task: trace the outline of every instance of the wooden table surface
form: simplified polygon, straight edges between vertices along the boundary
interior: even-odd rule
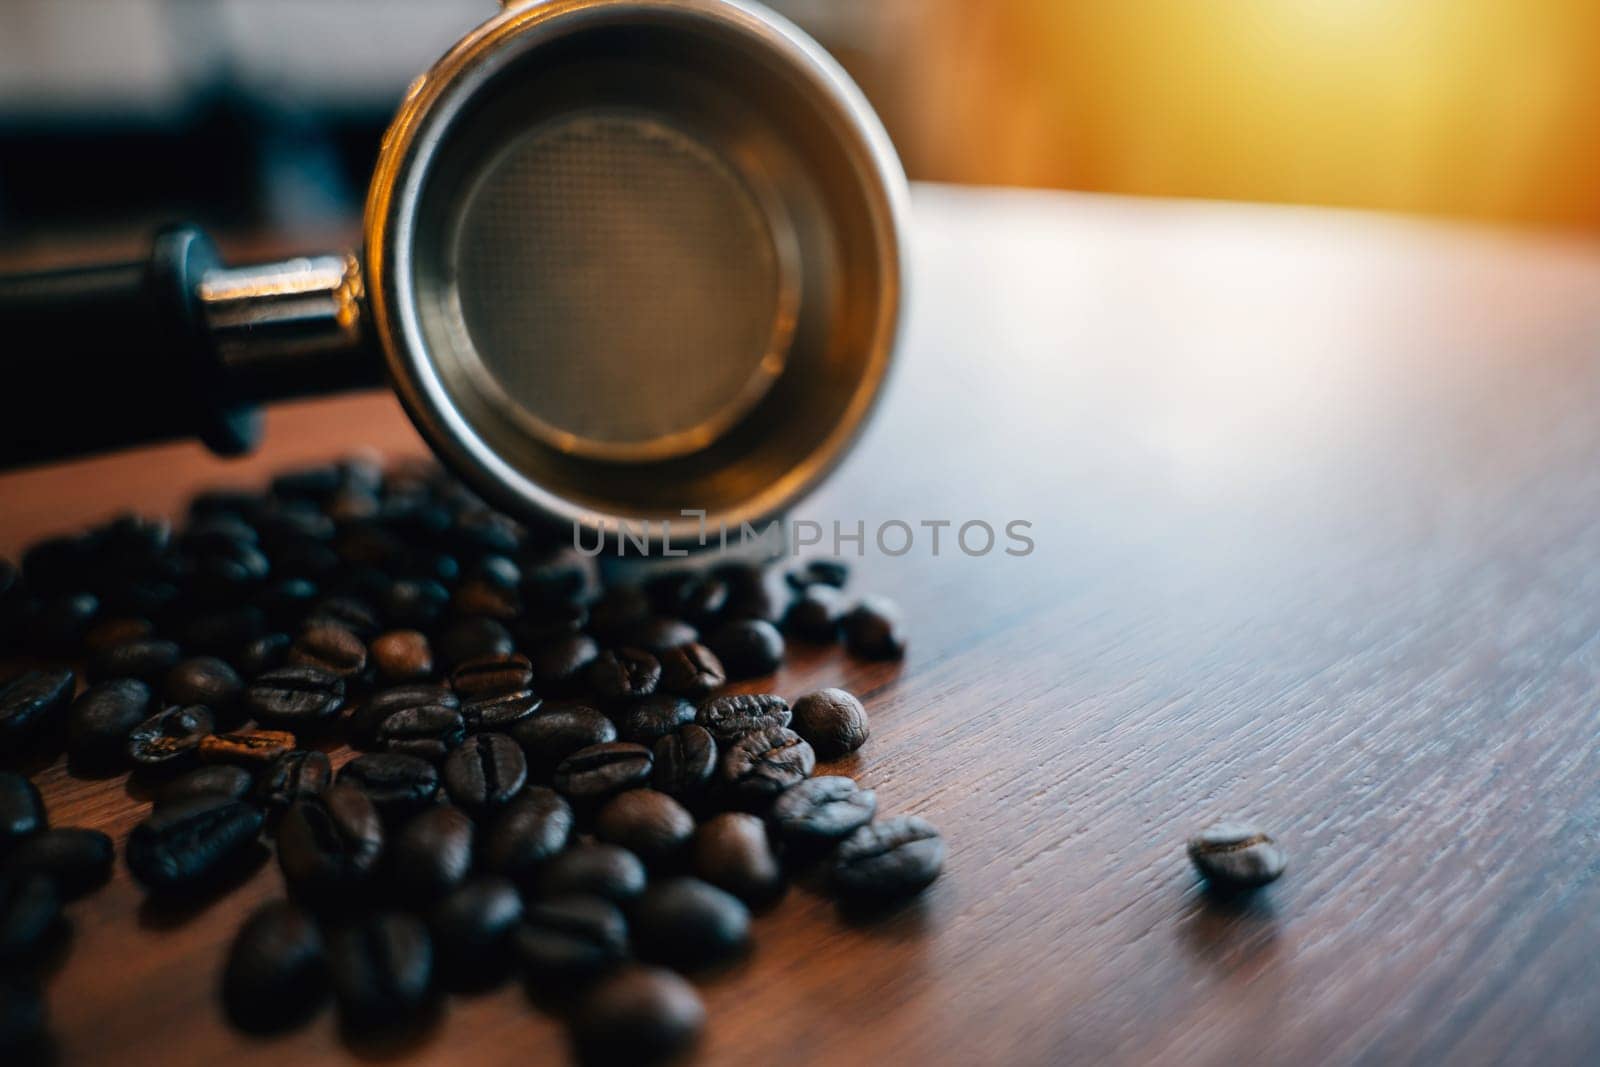
[[[760,920],[749,962],[703,983],[712,1021],[700,1058],[712,1064],[884,1063],[1595,1062],[1600,1059],[1600,246],[1335,213],[923,188],[916,194],[914,305],[892,394],[860,449],[800,516],[869,530],[855,586],[897,596],[912,618],[912,650],[902,667],[865,666],[835,654],[802,655],[776,678],[781,694],[840,683],[868,694],[874,737],[844,768],[878,791],[881,811],[925,815],[949,837],[947,873],[917,904],[875,923],[846,922],[825,901],[797,890]],[[64,1064],[334,1063],[374,1053],[342,1046],[330,1014],[288,1039],[249,1040],[224,1026],[213,991],[224,948],[241,914],[280,889],[272,864],[230,897],[179,919],[143,907],[127,876],[71,908],[76,940],[48,987]],[[368,443],[392,453],[421,450],[392,400],[366,396],[273,411],[263,453],[232,465],[180,446],[0,477],[0,552],[129,506],[172,511],[198,486],[259,480],[275,466]],[[529,1064],[558,1054],[562,1031],[510,988],[452,1002],[440,1026],[397,1056],[405,1063]],[[1219,907],[1201,893],[1182,850],[1186,834],[1215,817],[1258,819],[1287,845],[1289,872],[1245,910]],[[925,526],[906,556],[880,555],[869,531],[892,519],[1032,523],[1030,556],[963,556],[945,529],[936,558]],[[141,812],[120,781],[76,782],[53,768],[43,782],[55,822],[97,825],[121,838]]]

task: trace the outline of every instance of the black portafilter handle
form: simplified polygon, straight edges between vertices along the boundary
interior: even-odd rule
[[[383,380],[381,359],[366,329],[359,267],[352,256],[317,256],[243,268],[224,268],[212,242],[196,226],[182,225],[161,230],[145,260],[0,277],[0,469],[56,460],[160,441],[197,437],[219,455],[237,455],[253,449],[260,435],[259,405],[268,401],[377,385]]]

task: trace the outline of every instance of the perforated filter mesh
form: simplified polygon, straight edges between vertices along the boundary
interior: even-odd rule
[[[628,458],[681,453],[703,445],[759,398],[780,366],[786,321],[783,270],[768,216],[739,175],[701,143],[651,116],[629,112],[591,112],[551,121],[521,136],[490,162],[466,198],[455,234],[452,264],[463,326],[488,376],[534,430],[569,451]]]

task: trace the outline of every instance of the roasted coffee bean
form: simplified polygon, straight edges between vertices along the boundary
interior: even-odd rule
[[[483,860],[488,870],[528,884],[541,868],[564,850],[572,836],[575,816],[566,800],[553,790],[542,786],[532,786],[506,806],[494,819],[484,843]]]
[[[697,713],[695,706],[683,698],[667,695],[654,695],[646,698],[618,712],[614,718],[620,735],[624,740],[651,746],[659,739],[694,721]]]
[[[423,629],[432,627],[441,616],[449,600],[449,591],[439,581],[424,577],[404,579],[393,583],[383,604],[387,616],[392,623],[404,627]]]
[[[660,679],[661,667],[653,655],[640,649],[626,648],[603,651],[589,667],[585,675],[596,696],[607,702],[622,702],[640,699],[653,693]]]
[[[264,723],[288,727],[307,726],[332,717],[343,705],[345,694],[345,680],[319,668],[308,666],[288,666],[264,673],[256,678],[244,692],[243,705],[248,714]]]
[[[601,981],[579,1004],[572,1022],[574,1039],[581,1061],[593,1064],[660,1063],[685,1051],[697,1042],[706,1022],[705,1009],[693,986],[672,971],[648,967],[628,967]]]
[[[374,639],[369,648],[370,658],[376,669],[378,681],[386,686],[418,681],[433,673],[434,663],[431,647],[425,635],[418,630],[392,630]]]
[[[522,606],[517,590],[513,587],[508,588],[482,578],[468,578],[457,587],[451,599],[452,611],[463,616],[480,616],[510,622],[520,615]]]
[[[627,848],[649,864],[665,865],[681,854],[695,830],[695,819],[681,804],[665,793],[651,789],[641,788],[624,791],[609,799],[595,815],[594,832],[600,840]]]
[[[243,683],[239,675],[229,663],[217,657],[201,656],[180,661],[164,676],[162,692],[168,704],[189,705],[197,704],[207,707],[215,713],[226,713],[234,707],[243,689]]]
[[[430,998],[433,976],[433,946],[423,921],[399,911],[364,916],[334,930],[328,941],[333,988],[345,1027],[358,1033],[401,1028],[418,1016]]]
[[[316,668],[335,676],[348,679],[360,674],[366,668],[367,650],[363,639],[347,628],[329,623],[309,625],[301,632],[289,649],[287,660],[291,666]]]
[[[199,750],[201,759],[207,763],[233,764],[258,770],[264,768],[295,748],[297,738],[290,732],[273,730],[244,730],[207,736],[201,740]]]
[[[388,869],[402,895],[414,902],[428,902],[443,896],[464,882],[472,868],[475,826],[470,817],[460,809],[449,805],[440,805],[424,810],[406,822],[388,845]]]
[[[654,788],[682,800],[693,800],[703,795],[714,777],[718,760],[718,746],[709,731],[691,723],[657,740],[653,748],[654,764],[651,783]]]
[[[876,813],[876,797],[874,791],[862,789],[852,778],[840,776],[821,776],[798,783],[778,796],[771,810],[773,823],[781,838],[790,845],[804,849],[815,848],[840,840],[870,822]]]
[[[690,643],[662,652],[659,657],[663,672],[658,688],[665,692],[696,700],[706,697],[727,682],[726,672],[715,654],[701,644]]]
[[[7,869],[14,874],[25,875],[34,874],[50,877],[63,899],[74,899],[103,885],[111,876],[114,854],[111,840],[105,833],[81,828],[45,829],[16,844],[7,860]]]
[[[802,591],[819,586],[843,590],[849,577],[849,565],[840,560],[834,559],[813,559],[786,574],[785,579],[791,587],[798,591]]]
[[[736,619],[723,624],[711,633],[707,643],[723,665],[730,679],[746,679],[774,673],[781,664],[785,653],[785,646],[781,633],[769,622],[763,619]]]
[[[0,861],[22,841],[47,828],[48,824],[45,807],[37,789],[27,777],[16,773],[0,771]]]
[[[214,719],[208,709],[197,705],[186,707],[171,707],[148,718],[129,734],[127,745],[128,758],[139,767],[148,771],[170,772],[185,769],[196,761],[201,741],[214,731]]]
[[[342,784],[333,786],[318,796],[298,800],[289,807],[279,825],[276,836],[278,860],[287,884],[293,892],[316,900],[344,896],[369,880],[383,851],[385,837],[377,809],[364,791]]]
[[[533,653],[532,662],[536,681],[543,691],[563,691],[572,688],[592,665],[599,654],[599,648],[593,639],[584,634],[574,634],[551,640],[539,646]]]
[[[211,885],[236,867],[255,845],[264,820],[261,811],[247,802],[211,795],[163,807],[129,833],[125,854],[128,868],[138,882],[151,894],[175,894],[191,892]]]
[[[553,898],[577,895],[598,896],[625,905],[642,894],[647,884],[647,873],[643,862],[631,852],[618,846],[601,843],[584,843],[575,845],[546,863],[534,883],[541,897]]]
[[[8,965],[33,956],[60,926],[62,907],[60,896],[53,881],[42,874],[21,875],[0,872],[0,973]]]
[[[791,719],[791,710],[785,699],[773,694],[740,694],[714,698],[702,704],[697,714],[696,723],[709,731],[721,745],[728,746],[747,734],[770,728],[787,727]]]
[[[429,920],[440,976],[450,987],[479,989],[494,985],[506,975],[512,954],[511,938],[523,917],[522,901],[515,886],[503,877],[485,876],[471,880],[448,894],[430,910]]]
[[[417,757],[391,753],[371,753],[355,758],[341,768],[336,779],[338,783],[352,785],[367,794],[385,818],[402,819],[434,803],[440,785],[438,772],[433,765]]]
[[[810,746],[793,731],[783,728],[769,728],[742,737],[723,753],[719,769],[720,782],[730,795],[744,805],[753,809],[769,804],[779,794],[809,777],[815,766],[815,755]]]
[[[284,666],[291,641],[287,633],[276,632],[265,634],[249,642],[236,654],[235,662],[243,678],[253,679]]]
[[[74,593],[44,597],[28,621],[27,637],[32,647],[46,656],[71,656],[80,648],[84,636],[98,615],[100,603],[97,597],[88,593]]]
[[[253,605],[240,605],[234,607],[217,609],[195,616],[183,627],[181,643],[185,649],[197,654],[216,655],[230,659],[242,649],[268,632],[265,613]]]
[[[154,803],[157,810],[184,804],[200,798],[213,798],[231,800],[241,800],[250,796],[255,784],[252,774],[243,767],[228,765],[199,767],[164,784],[155,795]]]
[[[456,667],[450,674],[450,687],[465,701],[524,690],[530,686],[533,678],[533,668],[528,658],[516,653],[487,657],[468,661]]]
[[[542,701],[532,690],[522,689],[506,693],[472,698],[462,703],[461,712],[469,732],[507,732],[520,723],[532,717],[542,705]]]
[[[513,639],[504,625],[496,620],[480,616],[458,618],[444,627],[433,642],[436,657],[448,670],[474,659],[511,654],[514,649]]]
[[[281,1030],[308,1018],[322,1005],[328,994],[328,968],[325,944],[317,923],[308,913],[281,899],[261,906],[242,925],[229,950],[222,981],[223,999],[231,1019],[241,1028],[255,1033]]]
[[[319,601],[303,621],[302,633],[312,629],[328,626],[349,631],[361,646],[361,654],[364,660],[366,642],[376,637],[382,630],[381,619],[373,607],[361,598],[353,596],[332,596]],[[329,645],[326,654],[354,657],[353,645],[341,637],[329,639],[334,643]]]
[[[862,658],[876,660],[894,660],[904,657],[907,645],[900,609],[886,597],[870,596],[862,599],[841,621],[846,647],[851,654]]]
[[[529,614],[511,624],[512,629],[520,647],[537,648],[580,634],[588,621],[587,609],[582,603],[570,602],[547,605],[534,605]]]
[[[659,657],[664,652],[695,643],[699,635],[695,627],[680,619],[668,616],[653,616],[630,627],[624,636],[624,641],[627,645],[641,649]]]
[[[26,673],[0,686],[0,750],[9,753],[44,729],[67,709],[77,680],[72,670],[34,670]]]
[[[160,687],[166,676],[181,658],[181,650],[175,642],[157,639],[143,639],[124,643],[91,656],[88,662],[88,676],[93,681],[121,678],[135,678],[154,688]]]
[[[125,758],[129,735],[152,714],[153,694],[144,682],[129,678],[101,682],[87,688],[72,704],[67,714],[67,744],[69,754],[75,762],[91,768],[109,768],[120,765]]]
[[[355,743],[369,746],[376,743],[378,730],[389,716],[401,710],[435,705],[455,709],[459,709],[459,699],[443,685],[413,683],[385,689],[373,694],[351,714],[347,723],[349,735]]]
[[[656,611],[664,615],[685,619],[696,625],[704,625],[716,619],[726,606],[729,594],[727,583],[712,575],[703,575],[690,571],[676,571],[653,579],[646,584],[646,591]]]
[[[618,740],[616,730],[610,719],[594,708],[579,704],[547,705],[537,714],[516,724],[509,732],[523,747],[529,759],[532,773],[541,779],[548,777],[565,758],[581,749]]]
[[[783,893],[784,882],[782,869],[769,841],[766,827],[762,820],[750,814],[729,812],[718,815],[701,825],[695,832],[690,846],[691,864],[694,874],[707,882],[731,893],[752,906],[761,906],[774,900]]]
[[[480,733],[469,738],[445,760],[442,771],[443,781],[452,801],[472,813],[481,814],[500,808],[522,791],[527,779],[527,761],[519,745],[508,735],[496,733]]]
[[[85,651],[94,656],[126,643],[147,639],[153,637],[154,627],[149,619],[136,616],[115,616],[98,620],[84,635],[83,644]]]
[[[743,952],[749,944],[750,913],[744,903],[731,894],[696,878],[680,877],[650,884],[631,910],[634,945],[641,957],[682,971],[721,963]]]
[[[590,629],[602,642],[611,643],[621,640],[629,629],[648,618],[652,609],[649,598],[639,586],[630,584],[613,584],[606,587],[600,597],[590,606]]]
[[[916,894],[933,882],[941,872],[945,854],[944,840],[932,825],[917,816],[902,816],[863,826],[844,839],[835,853],[831,881],[834,891],[845,900],[861,903],[881,903]]]
[[[811,586],[796,596],[785,613],[783,625],[785,632],[800,640],[813,643],[827,644],[838,640],[841,623],[846,612],[844,596],[839,590],[825,584],[817,584]]]
[[[294,749],[281,755],[264,770],[256,790],[257,801],[276,809],[283,809],[297,801],[321,795],[332,785],[333,775],[331,762],[326,754],[317,750]]]
[[[573,753],[557,766],[554,776],[554,787],[566,796],[585,801],[596,800],[623,790],[644,785],[651,775],[654,760],[651,750],[643,746],[624,742],[611,742],[591,746]]]
[[[438,763],[463,742],[466,735],[465,721],[458,711],[444,705],[435,704],[408,708],[397,711],[384,720],[377,733],[377,744],[386,752],[407,754]]]
[[[615,903],[597,896],[563,896],[539,902],[526,909],[523,923],[513,936],[513,948],[529,979],[548,988],[563,991],[575,984],[584,984],[625,961],[628,950],[626,921]]]
[[[869,736],[870,728],[865,709],[856,697],[842,689],[830,688],[805,695],[797,700],[792,708],[792,729],[812,746],[818,757],[826,760],[837,759],[858,749]]]
[[[759,619],[774,623],[779,618],[780,596],[766,568],[746,563],[732,563],[716,567],[712,573],[726,583],[729,591],[728,599],[722,614],[725,619]]]
[[[285,629],[296,629],[321,596],[319,585],[305,577],[284,577],[271,583],[255,598],[254,603],[263,610],[269,625]],[[302,559],[292,558],[289,563],[291,569],[301,569]],[[280,553],[278,561],[281,575],[284,561]],[[318,551],[319,545],[306,551]]]
[[[1212,888],[1222,892],[1241,892],[1257,888],[1275,880],[1285,871],[1286,854],[1270,835],[1251,825],[1225,821],[1208,826],[1189,840],[1187,850],[1191,861]]]
[[[282,497],[300,497],[319,502],[325,501],[338,491],[342,483],[342,477],[339,468],[331,463],[294,469],[273,477],[270,488],[273,494]]]
[[[7,1062],[51,1062],[52,1057],[47,1024],[47,1015],[44,997],[39,987],[32,979],[20,975],[0,974],[0,1054],[7,1056]]]

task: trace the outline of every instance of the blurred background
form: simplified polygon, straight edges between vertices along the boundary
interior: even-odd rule
[[[913,178],[1130,194],[1331,205],[1600,232],[1600,4],[1592,0],[780,0],[775,4],[820,39],[858,79],[881,113]],[[154,222],[188,216],[225,232],[272,227],[294,233],[352,223],[381,133],[405,85],[460,34],[494,10],[493,0],[0,0],[0,240],[11,248],[111,228],[142,232]]]

